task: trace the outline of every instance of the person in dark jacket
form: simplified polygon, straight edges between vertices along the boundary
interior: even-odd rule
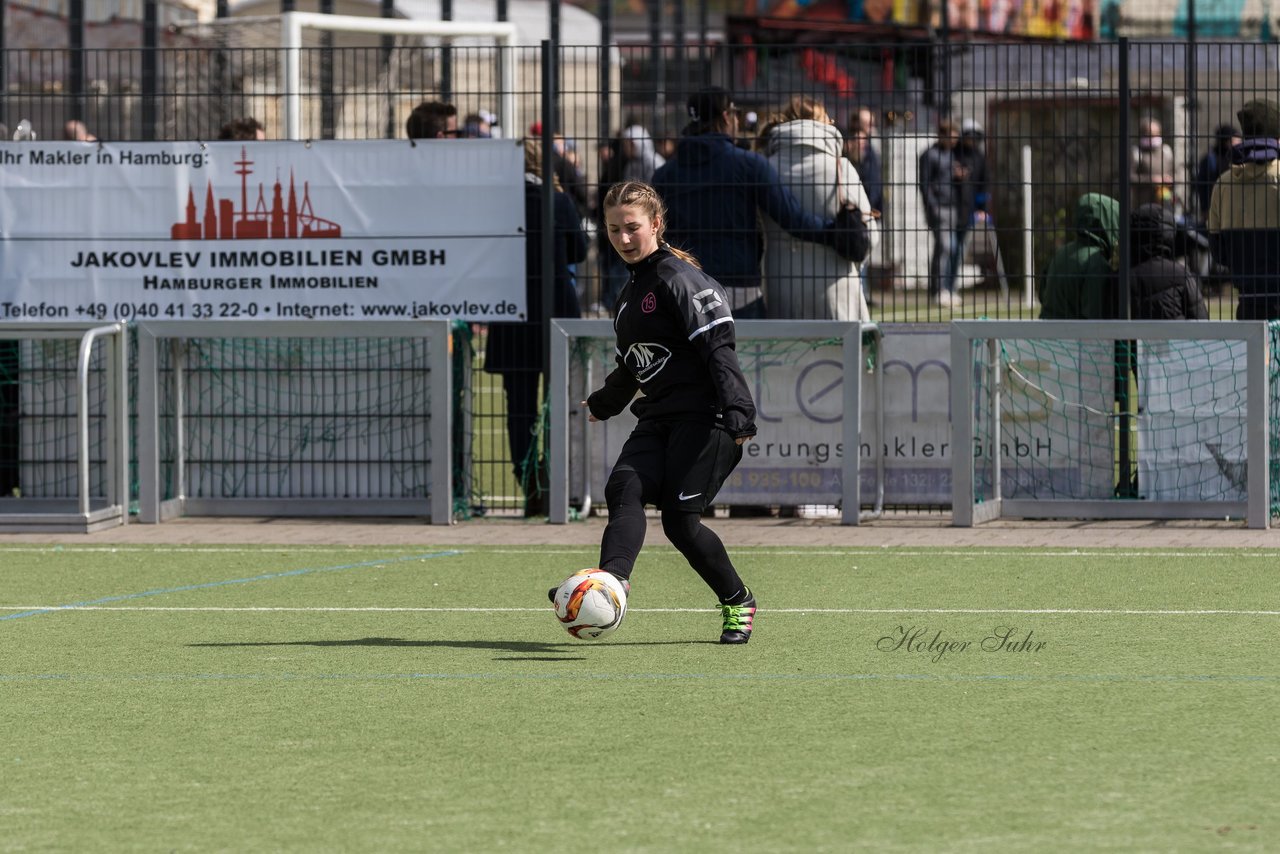
[[[541,144],[534,139],[525,143],[526,313],[522,322],[490,323],[485,350],[485,372],[501,375],[506,398],[508,438],[514,473],[524,492],[526,516],[545,515],[545,484],[540,475],[542,464],[533,440],[539,412],[538,390],[542,376],[544,340],[546,332],[543,309],[542,250],[542,211]],[[552,317],[581,317],[580,306],[569,265],[585,260],[588,246],[573,200],[556,188],[554,200],[555,255]]]
[[[1183,242],[1178,221],[1172,211],[1160,204],[1144,204],[1131,214],[1130,236],[1134,265],[1130,271],[1130,296],[1131,318],[1135,320],[1206,320],[1210,316],[1197,278],[1178,258],[1180,246]]]
[[[795,196],[785,188],[775,169],[760,155],[737,147],[739,116],[727,91],[712,86],[689,97],[688,110],[691,121],[677,145],[675,157],[654,172],[652,186],[659,193],[669,214],[665,230],[672,244],[696,255],[706,272],[728,290],[735,315],[740,318],[764,317],[760,286],[763,237],[758,224],[758,211],[766,214],[792,236],[824,243],[829,240],[832,222],[806,214]]]
[[[1113,319],[1120,316],[1117,294],[1115,261],[1119,244],[1121,225],[1118,200],[1098,193],[1087,193],[1078,198],[1073,218],[1074,238],[1055,252],[1039,281],[1039,297],[1041,305],[1040,319]]]
[[[959,224],[967,230],[977,223],[987,219],[990,196],[989,172],[984,147],[984,132],[982,126],[969,118],[962,122],[960,136],[955,148],[954,158],[959,167],[958,190]]]
[[[1211,198],[1208,221],[1209,236],[1214,257],[1229,270],[1229,278],[1238,290],[1237,320],[1280,319],[1280,141],[1280,105],[1268,100],[1254,100],[1245,104],[1237,114],[1244,140],[1232,149],[1231,168],[1219,178]]]
[[[667,217],[655,188],[637,181],[616,185],[605,199],[606,224],[612,245],[627,264],[632,276],[620,295],[614,322],[617,366],[584,402],[592,423],[614,417],[629,405],[638,421],[617,458],[604,490],[610,517],[602,538],[599,567],[621,578],[626,588],[646,533],[645,504],[659,507],[664,533],[717,596],[722,614],[721,644],[745,644],[752,634],[756,600],[739,576],[720,538],[702,523],[703,513],[744,454],[742,445],[756,435],[756,407],[737,357],[734,319],[726,290],[687,254],[668,245],[663,238]]]
[[[1224,124],[1217,127],[1214,132],[1214,142],[1198,164],[1195,181],[1195,194],[1201,218],[1207,218],[1210,205],[1213,188],[1219,178],[1230,169],[1232,149],[1242,141],[1241,131],[1233,125]]]
[[[929,267],[928,291],[931,302],[941,307],[959,306],[961,300],[955,289],[968,226],[967,217],[961,217],[960,189],[966,177],[965,167],[955,156],[960,130],[950,118],[938,122],[936,142],[921,153],[918,162],[918,185],[928,226],[934,238]]]
[[[869,200],[872,210],[884,212],[883,176],[880,156],[871,139],[871,129],[866,126],[860,116],[855,116],[851,122],[845,145],[845,152],[854,166]]]

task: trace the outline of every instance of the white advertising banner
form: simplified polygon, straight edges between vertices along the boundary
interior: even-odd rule
[[[525,265],[523,151],[514,141],[502,140],[385,141],[109,143],[24,143],[0,145],[0,322],[162,319],[292,320],[453,318],[476,321],[518,320],[525,312]]]

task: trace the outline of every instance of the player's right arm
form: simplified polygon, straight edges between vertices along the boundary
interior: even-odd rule
[[[639,387],[639,382],[618,357],[618,366],[606,378],[603,387],[592,393],[584,403],[587,405],[592,420],[603,421],[618,414],[630,403]]]

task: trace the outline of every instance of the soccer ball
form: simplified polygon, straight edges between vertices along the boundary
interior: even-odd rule
[[[627,595],[622,582],[614,575],[601,569],[591,568],[574,573],[559,586],[554,596],[554,609],[557,617],[571,635],[582,640],[594,640],[603,638],[617,629],[626,613]]]

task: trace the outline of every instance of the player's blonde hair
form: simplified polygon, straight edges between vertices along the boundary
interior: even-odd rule
[[[624,206],[636,206],[658,222],[657,236],[660,245],[683,260],[700,268],[700,264],[694,256],[684,250],[673,247],[666,243],[664,237],[667,221],[667,213],[664,205],[656,190],[648,184],[637,181],[625,181],[613,186],[605,196],[603,207],[606,213],[613,208]]]

